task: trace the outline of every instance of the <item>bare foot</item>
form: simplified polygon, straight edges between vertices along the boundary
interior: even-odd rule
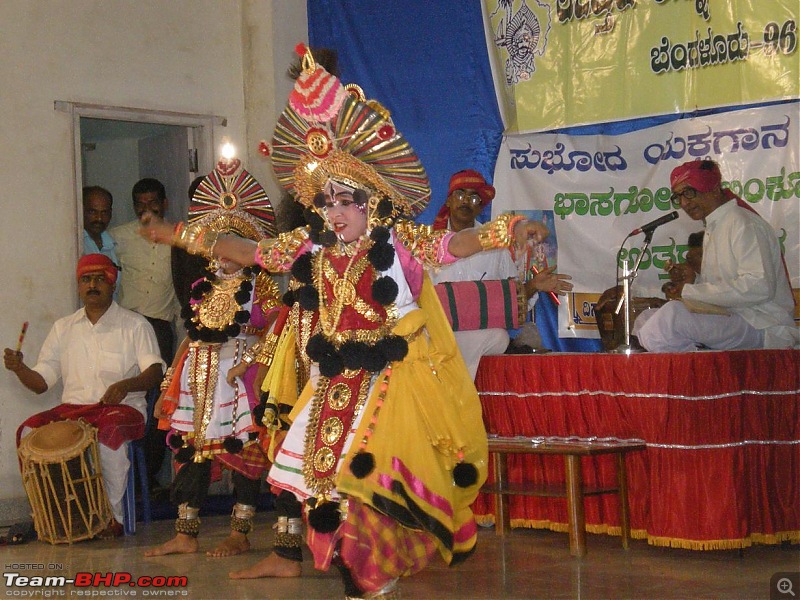
[[[176,536],[162,545],[146,551],[144,555],[146,557],[160,556],[174,554],[179,554],[194,553],[198,551],[199,545],[197,538],[186,534],[178,533]]]
[[[294,561],[281,557],[274,553],[270,553],[267,557],[248,568],[237,571],[230,572],[229,577],[233,579],[252,579],[268,577],[283,577],[287,578],[298,577],[301,575],[301,562]]]
[[[246,535],[240,532],[235,531],[231,531],[230,535],[224,540],[213,550],[206,552],[207,556],[218,557],[234,556],[248,551],[250,547],[249,541]]]

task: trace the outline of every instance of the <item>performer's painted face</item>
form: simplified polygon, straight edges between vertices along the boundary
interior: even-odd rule
[[[367,226],[366,209],[366,202],[358,202],[354,197],[355,190],[350,187],[330,179],[324,188],[325,204],[324,213],[329,225],[341,242],[348,243],[354,241],[366,233]]]

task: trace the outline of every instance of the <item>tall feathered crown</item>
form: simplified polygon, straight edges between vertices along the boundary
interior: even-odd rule
[[[234,233],[256,241],[276,235],[276,230],[274,210],[264,189],[247,170],[242,167],[237,159],[221,159],[214,170],[208,174],[198,186],[190,203],[188,221],[193,224],[198,224],[223,233]]]
[[[356,188],[369,190],[390,200],[398,213],[413,215],[424,209],[430,197],[429,181],[423,167],[411,146],[395,128],[388,111],[375,101],[367,101],[359,87],[352,85],[346,89],[337,78],[315,63],[311,52],[302,44],[295,49],[302,58],[302,71],[289,98],[289,103],[278,120],[271,144],[261,143],[260,152],[271,157],[274,170],[281,185],[306,207],[314,209],[314,197],[321,192],[326,181],[331,177]]]

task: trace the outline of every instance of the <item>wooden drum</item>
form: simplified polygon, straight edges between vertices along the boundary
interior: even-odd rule
[[[505,279],[501,280],[488,280],[449,282],[440,283],[434,286],[448,320],[454,331],[463,331],[493,328],[508,329],[517,329],[524,323],[527,304],[523,286],[518,284],[517,279]]]
[[[607,290],[602,294],[595,307],[595,316],[602,343],[605,351],[611,351],[624,342],[625,333],[624,324],[624,310],[620,310],[619,314],[614,313],[622,290],[621,285]],[[633,297],[631,305],[631,331],[637,315],[650,308],[658,308],[664,305],[668,300],[655,297]]]
[[[51,423],[34,430],[21,441],[17,452],[21,462],[24,487],[33,510],[34,525],[39,538],[52,544],[73,542],[93,538],[107,526],[111,519],[112,515],[101,472],[98,452],[96,429],[83,421],[66,420]]]

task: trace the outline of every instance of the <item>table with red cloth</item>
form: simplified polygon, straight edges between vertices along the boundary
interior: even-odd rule
[[[631,536],[655,545],[701,550],[743,548],[755,543],[800,542],[800,350],[761,350],[668,354],[560,353],[556,354],[485,356],[476,376],[487,432],[500,435],[554,438],[644,440],[648,450],[627,457]],[[567,531],[566,505],[561,499],[515,496],[510,497],[511,527],[528,527]],[[563,461],[559,457],[515,455],[508,456],[509,482],[564,482]],[[616,496],[587,496],[585,506],[587,532],[620,535]],[[613,457],[583,458],[584,484],[597,485],[615,481]],[[494,497],[481,493],[472,507],[479,523],[493,523]]]

